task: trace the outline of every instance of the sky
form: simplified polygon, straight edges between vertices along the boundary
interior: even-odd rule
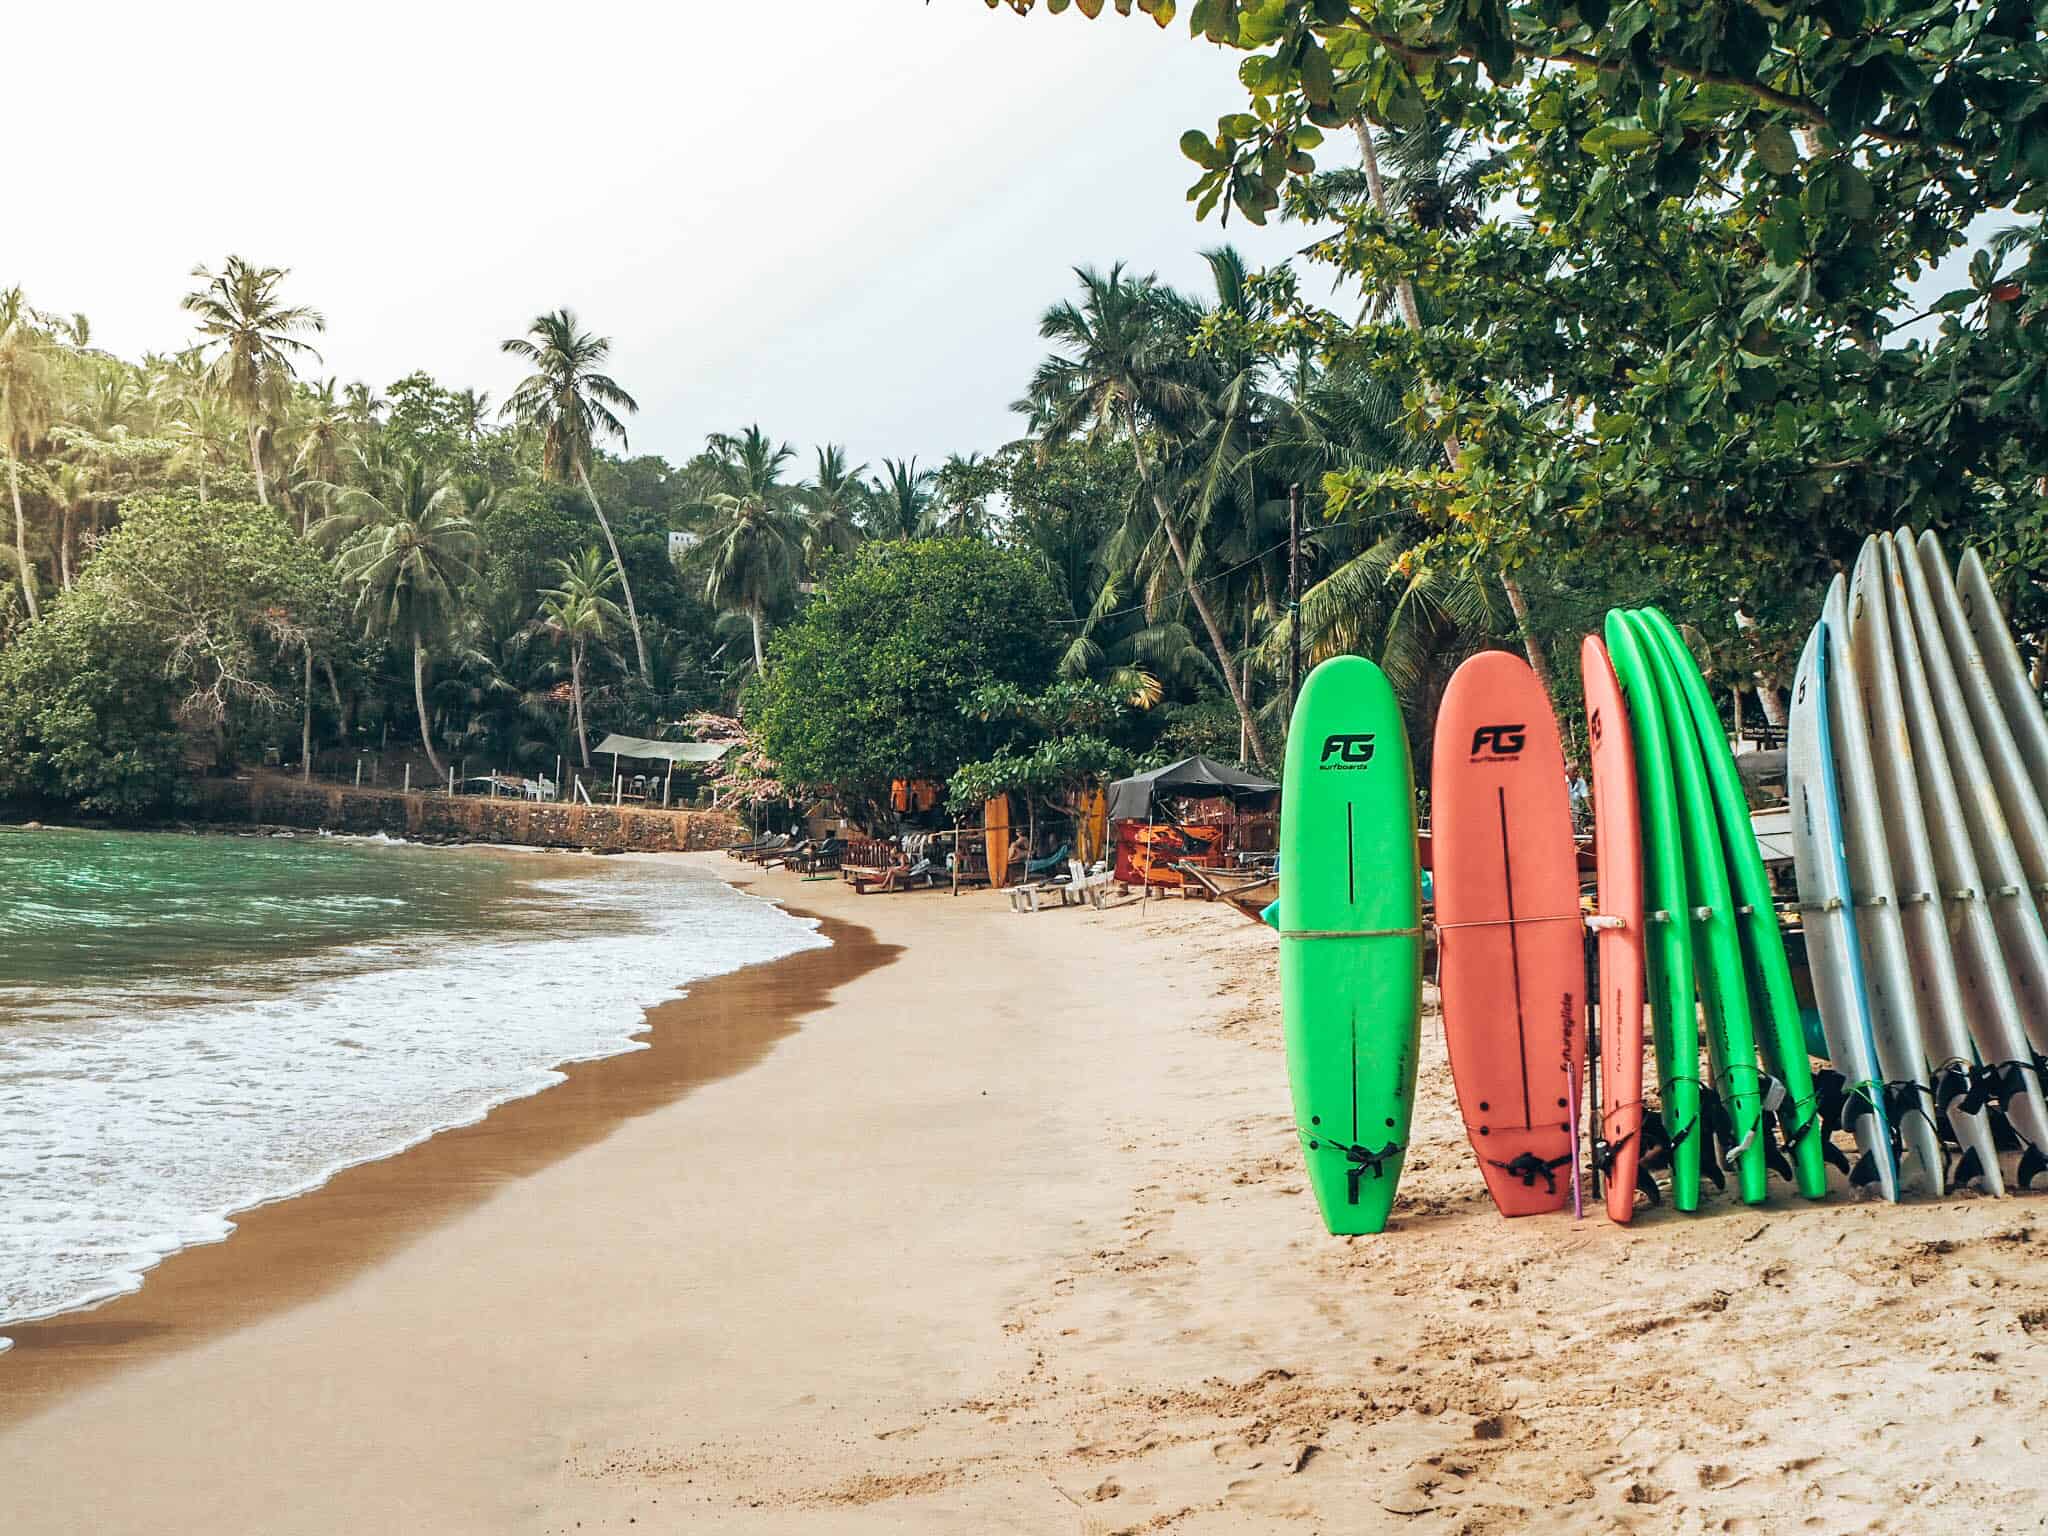
[[[1238,57],[1140,17],[1019,16],[970,0],[674,0],[662,5],[436,4],[405,4],[164,6],[31,6],[9,20],[10,52],[51,66],[9,72],[9,117],[52,126],[42,152],[96,192],[88,206],[61,208],[17,193],[0,219],[0,287],[18,281],[38,309],[89,316],[96,344],[130,358],[187,344],[189,271],[229,254],[290,269],[286,298],[322,310],[328,325],[309,373],[384,385],[416,369],[503,400],[520,371],[497,347],[543,310],[570,305],[588,329],[613,338],[612,373],[639,401],[630,447],[685,460],[709,433],[755,423],[805,452],[823,441],[846,443],[855,462],[992,449],[1022,432],[1010,408],[1042,354],[1037,316],[1073,289],[1072,266],[1122,261],[1194,290],[1206,283],[1200,251],[1229,238],[1257,265],[1276,262],[1311,239],[1303,227],[1196,224],[1184,193],[1197,172],[1176,147],[1181,132],[1239,108]]]

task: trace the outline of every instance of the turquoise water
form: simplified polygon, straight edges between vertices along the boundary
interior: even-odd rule
[[[559,1065],[636,1049],[645,1009],[691,981],[823,943],[814,927],[669,857],[598,858],[510,850],[432,849],[375,840],[0,830],[0,1324],[89,1304],[137,1287],[150,1266],[178,1248],[228,1237],[234,1212],[316,1186],[341,1168],[388,1154],[560,1080]]]
[[[217,987],[232,979],[253,987],[290,984],[301,976],[297,968],[275,969],[269,962],[406,936],[463,935],[533,925],[536,903],[522,899],[531,861],[515,853],[469,857],[444,850],[308,834],[289,837],[0,829],[0,1016],[76,1011],[80,993]]]

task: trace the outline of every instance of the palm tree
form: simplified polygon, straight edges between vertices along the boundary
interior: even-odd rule
[[[803,538],[806,567],[814,576],[824,560],[832,555],[849,553],[858,545],[860,520],[867,501],[866,464],[849,468],[844,448],[829,444],[816,450],[817,471],[797,492],[807,512]]]
[[[220,274],[198,266],[191,274],[205,285],[183,297],[182,307],[199,317],[198,330],[212,352],[210,370],[223,398],[244,418],[258,502],[269,504],[262,450],[267,424],[283,408],[294,373],[292,359],[300,354],[319,355],[294,333],[324,330],[324,318],[310,307],[282,305],[277,292],[288,271],[280,268],[257,268],[230,254]]]
[[[927,512],[932,502],[936,471],[918,468],[916,458],[906,461],[884,459],[884,476],[873,482],[869,500],[870,526],[874,536],[891,539],[913,539],[923,530]]]
[[[473,448],[477,445],[486,429],[491,403],[490,394],[472,389],[462,389],[453,396],[453,406],[457,425],[468,445]]]
[[[380,424],[380,418],[388,402],[376,394],[372,388],[362,381],[355,381],[346,386],[343,392],[343,409],[349,421],[359,435],[364,435]]]
[[[326,379],[299,394],[294,400],[288,426],[295,443],[291,461],[294,470],[302,477],[299,485],[301,532],[307,532],[311,525],[311,502],[306,493],[316,484],[333,483],[339,476],[342,451],[356,430],[345,405],[337,398],[335,380]]]
[[[588,644],[605,640],[609,625],[624,619],[620,609],[606,594],[619,575],[616,564],[605,561],[599,550],[591,546],[576,559],[554,561],[561,575],[561,586],[544,590],[539,620],[546,629],[568,642],[571,658],[571,693],[572,713],[584,770],[592,768],[584,704],[584,665]]]
[[[781,479],[782,469],[795,454],[788,444],[774,444],[755,424],[737,435],[715,433],[708,439],[716,488],[695,510],[708,510],[720,520],[708,544],[707,601],[727,611],[745,614],[750,622],[755,670],[765,666],[764,629],[767,609],[786,595],[800,561],[803,535],[793,511],[798,489]]]
[[[17,286],[0,292],[0,454],[5,454],[15,527],[14,553],[30,619],[37,620],[40,614],[34,568],[27,542],[27,525],[20,485],[20,460],[50,427],[53,399],[49,340]]]
[[[987,501],[994,484],[992,467],[984,454],[950,454],[934,478],[934,503],[924,515],[925,529],[939,535],[986,538],[992,525]]]
[[[1265,746],[1242,686],[1235,658],[1201,584],[1175,514],[1167,503],[1143,430],[1147,425],[1165,432],[1184,423],[1201,399],[1185,368],[1185,329],[1170,312],[1186,307],[1151,277],[1128,277],[1119,262],[1106,275],[1088,267],[1076,268],[1083,300],[1056,304],[1041,319],[1040,334],[1058,350],[1038,368],[1025,408],[1048,446],[1085,429],[1091,437],[1121,431],[1133,445],[1140,483],[1153,507],[1187,595],[1200,618],[1255,759],[1265,766]]]
[[[334,494],[336,511],[315,530],[315,537],[355,534],[336,562],[339,576],[358,589],[357,609],[370,635],[403,638],[412,646],[414,695],[424,750],[437,777],[446,772],[433,748],[431,722],[426,703],[425,672],[427,648],[449,633],[457,616],[462,587],[474,578],[479,539],[466,513],[459,489],[444,475],[432,479],[415,460],[404,460],[380,486],[319,487]]]
[[[565,308],[536,317],[525,337],[506,339],[500,349],[534,364],[534,371],[515,389],[505,408],[520,424],[541,433],[543,478],[579,481],[598,519],[618,573],[628,621],[634,639],[639,675],[646,679],[649,662],[634,597],[616,538],[591,485],[589,467],[599,437],[615,437],[623,448],[627,434],[617,412],[637,413],[637,403],[610,376],[597,371],[610,352],[611,340],[580,331],[573,312]]]

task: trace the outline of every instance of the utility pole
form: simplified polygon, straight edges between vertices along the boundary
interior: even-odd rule
[[[1297,482],[1289,487],[1289,627],[1290,631],[1289,710],[1290,719],[1299,692],[1301,672],[1300,605],[1300,486]]]

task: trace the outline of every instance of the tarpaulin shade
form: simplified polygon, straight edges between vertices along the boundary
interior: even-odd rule
[[[1279,784],[1199,755],[1112,783],[1109,791],[1108,820],[1153,820],[1153,804],[1160,799],[1177,797],[1247,799],[1278,793]]]
[[[682,764],[700,764],[718,761],[739,743],[730,740],[714,742],[672,742],[651,740],[614,733],[605,738],[594,750],[598,753],[648,760],[661,760]]]

